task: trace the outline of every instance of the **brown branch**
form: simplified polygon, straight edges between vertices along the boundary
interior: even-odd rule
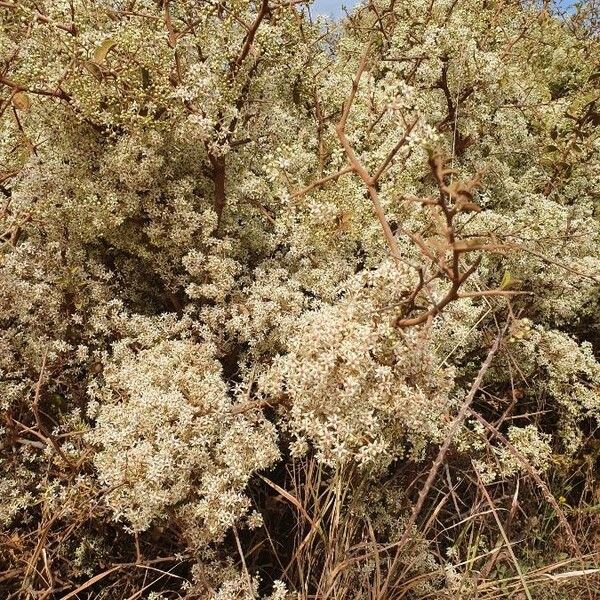
[[[510,442],[497,428],[468,406],[467,409],[468,414],[474,418],[500,440],[515,457],[523,468],[527,471],[536,482],[542,491],[546,499],[553,508],[566,533],[572,546],[577,553],[579,558],[583,556],[577,540],[569,523],[563,511],[546,484],[524,456]]]
[[[432,155],[429,164],[436,180],[439,192],[439,199],[429,198],[424,199],[423,204],[440,210],[444,217],[445,224],[444,233],[446,240],[446,248],[452,251],[452,265],[448,266],[443,256],[436,255],[418,235],[408,232],[403,232],[418,246],[422,253],[437,264],[442,275],[448,279],[451,285],[445,295],[431,307],[420,314],[413,317],[399,315],[393,319],[392,324],[397,327],[405,328],[422,324],[439,314],[450,303],[462,297],[458,290],[464,283],[476,270],[480,263],[480,257],[463,273],[460,267],[460,253],[476,248],[470,248],[467,243],[463,248],[464,241],[457,241],[454,220],[456,215],[467,210],[475,210],[479,207],[472,202],[472,191],[479,184],[476,179],[465,183],[457,181],[453,184],[447,185],[444,179],[455,172],[451,169],[446,169],[443,160],[440,155]],[[473,295],[506,295],[491,291],[491,293],[481,294],[477,292]],[[449,204],[450,199],[454,200],[454,205]],[[412,310],[414,302],[409,306]]]
[[[435,154],[430,157],[429,164],[439,190],[439,198],[425,198],[422,203],[440,211],[445,222],[444,232],[445,246],[443,253],[433,250],[417,233],[407,232],[400,225],[396,231],[406,236],[418,247],[422,254],[437,266],[441,274],[451,285],[442,298],[426,310],[413,317],[407,316],[414,307],[416,299],[425,287],[423,272],[419,270],[419,282],[406,303],[404,315],[396,316],[392,322],[394,326],[404,328],[423,324],[440,313],[448,304],[461,298],[494,296],[509,297],[523,292],[507,292],[503,290],[459,293],[460,288],[479,266],[480,258],[476,259],[465,271],[461,271],[461,253],[476,251],[500,251],[508,248],[504,245],[483,243],[479,240],[458,240],[454,219],[459,214],[467,212],[478,212],[482,209],[473,201],[473,191],[479,184],[478,178],[468,181],[457,180],[446,184],[446,178],[457,173],[452,169],[447,169],[441,155]],[[350,164],[350,168],[322,179],[310,185],[315,187],[338,177],[344,172],[354,171],[362,180],[366,188],[376,215],[381,224],[386,242],[394,259],[405,262],[395,235],[388,222],[378,195],[378,182],[408,138],[419,119],[408,125],[405,133],[372,176],[358,157],[346,134],[346,129],[351,109],[357,94],[361,78],[367,67],[370,47],[368,43],[364,49],[348,96],[343,105],[341,117],[336,127],[336,134]],[[446,95],[450,113],[455,109],[448,87],[445,70],[440,84]],[[447,262],[444,255],[449,249],[452,261]],[[309,186],[297,194],[315,189]]]
[[[359,176],[363,181],[366,187],[377,217],[382,227],[386,241],[390,249],[392,257],[396,260],[404,261],[398,244],[385,215],[383,208],[380,203],[376,187],[376,183],[356,155],[346,135],[345,131],[349,114],[357,92],[362,75],[366,68],[370,48],[370,44],[367,44],[363,52],[355,78],[353,79],[351,91],[344,104],[340,120],[336,127],[336,132],[339,140],[344,150],[352,168]]]
[[[382,227],[386,241],[390,249],[392,257],[397,260],[404,262],[399,246],[385,215],[383,208],[380,202],[377,190],[369,174],[354,152],[342,128],[338,125],[337,129],[338,137],[346,153],[348,159],[353,169],[361,178],[365,184],[376,215]]]
[[[459,284],[454,283],[450,289],[442,299],[428,310],[412,318],[400,318],[396,317],[392,322],[393,326],[403,328],[415,326],[425,323],[431,318],[437,316],[446,306],[459,297],[458,292]]]
[[[262,204],[258,201],[252,198],[246,197],[242,199],[247,202],[259,210],[271,225],[276,225],[275,219],[272,213]]]
[[[213,156],[212,154],[208,156],[212,165],[212,170],[214,189],[214,208],[217,215],[217,231],[220,227],[222,218],[226,202],[226,194],[225,185],[226,181],[225,158],[222,156]]]
[[[368,188],[374,188],[374,184],[370,175],[356,154],[347,137],[344,129],[338,124],[336,131],[339,140],[353,169],[360,177]]]
[[[306,187],[296,191],[292,194],[292,198],[296,198],[302,196],[319,187],[333,180],[337,180],[337,179],[345,174],[353,172],[354,168],[352,166],[348,166],[332,174],[326,176],[312,183]]]
[[[36,147],[30,139],[25,131],[21,121],[18,114],[18,111],[13,107],[12,113],[16,124],[19,131],[23,137],[26,145],[30,153],[37,156],[37,151]]]
[[[508,320],[503,329],[499,331],[479,371],[456,416],[450,426],[445,436],[444,441],[429,471],[426,481],[421,489],[416,503],[409,518],[404,526],[404,532],[398,543],[394,559],[389,572],[393,571],[410,536],[424,505],[430,490],[449,449],[469,412],[470,407],[497,352],[501,342],[508,328]],[[385,596],[385,590],[389,582],[388,578],[380,593]]]
[[[170,0],[163,0],[164,17],[164,21],[167,32],[168,38],[168,44],[170,48],[174,48],[177,42],[179,36],[173,24],[169,8],[170,4]]]
[[[371,45],[369,42],[363,51],[357,72],[353,80],[350,94],[344,103],[340,120],[337,127],[338,130],[345,131],[345,129],[350,110],[357,92],[360,80],[364,71],[365,71]]]
[[[53,97],[65,100],[70,100],[70,96],[60,88],[54,91],[36,88],[31,88],[17,83],[5,77],[0,75],[0,84],[13,88],[14,93],[23,92],[50,97]]]
[[[394,158],[398,152],[405,144],[409,135],[418,122],[419,118],[420,117],[416,117],[408,127],[406,131],[402,137],[394,147],[388,154],[381,166],[380,166],[372,177],[372,181],[376,184]]]
[[[42,358],[42,362],[39,375],[38,380],[34,389],[34,398],[32,404],[32,411],[36,422],[37,430],[26,426],[13,419],[15,423],[20,424],[24,431],[32,433],[41,440],[48,446],[52,446],[56,452],[68,466],[73,467],[73,463],[65,454],[53,435],[46,431],[42,421],[39,409],[39,402],[41,394],[41,390],[46,366],[47,352],[45,352]]]
[[[0,172],[0,184],[1,184],[10,179],[18,175],[21,172],[18,170],[16,171],[4,172]]]
[[[244,38],[244,43],[239,55],[235,60],[232,69],[233,74],[237,73],[248,54],[249,53],[255,38],[257,32],[262,22],[269,12],[268,0],[262,0],[258,14]]]

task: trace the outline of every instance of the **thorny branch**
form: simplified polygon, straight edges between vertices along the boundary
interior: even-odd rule
[[[455,175],[456,171],[446,168],[444,158],[439,154],[432,154],[428,162],[439,191],[438,198],[427,198],[420,200],[422,204],[442,214],[445,223],[444,232],[445,244],[441,251],[432,248],[418,234],[410,232],[399,226],[397,231],[411,240],[419,249],[423,256],[433,262],[438,271],[433,277],[447,280],[450,286],[444,296],[427,309],[414,316],[409,316],[416,299],[426,286],[422,270],[418,271],[419,281],[402,313],[393,319],[393,326],[404,328],[422,324],[438,314],[449,304],[457,299],[467,297],[510,296],[521,293],[499,289],[473,292],[460,292],[461,287],[477,269],[481,260],[480,255],[468,266],[461,266],[461,255],[476,250],[493,250],[498,248],[491,245],[473,244],[471,240],[459,240],[455,219],[461,213],[478,212],[482,209],[474,201],[474,191],[479,185],[479,180],[446,182],[448,176]],[[379,198],[378,183],[398,153],[405,145],[410,134],[418,122],[418,116],[406,127],[406,131],[372,176],[355,152],[346,132],[349,115],[358,90],[361,78],[367,68],[371,43],[364,48],[350,92],[343,106],[341,117],[336,127],[337,136],[350,164],[349,169],[358,175],[365,185],[375,213],[381,225],[391,256],[397,261],[406,262],[395,235],[390,226]],[[347,172],[348,167],[316,182],[296,194],[302,194]],[[452,255],[450,261],[445,260],[448,252]]]

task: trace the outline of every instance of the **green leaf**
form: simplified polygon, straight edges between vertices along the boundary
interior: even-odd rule
[[[93,62],[97,64],[104,62],[110,50],[114,48],[118,44],[115,40],[111,38],[107,38],[94,52],[93,57]]]
[[[499,289],[504,290],[514,286],[519,283],[519,280],[513,277],[509,270],[505,270],[502,279],[500,283]]]

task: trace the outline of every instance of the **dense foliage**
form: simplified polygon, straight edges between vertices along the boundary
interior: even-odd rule
[[[370,0],[338,23],[313,18],[306,3],[270,0],[0,0],[0,594],[2,598],[203,599],[597,598],[600,549],[598,460],[600,452],[600,50],[597,6],[593,0],[562,14],[552,5],[511,0]]]

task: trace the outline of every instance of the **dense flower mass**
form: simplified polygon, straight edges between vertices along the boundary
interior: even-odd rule
[[[600,371],[600,16],[595,0],[578,3],[567,12],[543,0],[365,0],[338,23],[315,16],[310,1],[240,0],[0,0],[0,597],[55,598],[233,600],[452,598],[592,598],[598,586]]]
[[[284,413],[285,422],[297,438],[294,444],[296,452],[310,440],[320,461],[333,466],[355,461],[362,465],[387,465],[389,461],[404,455],[407,450],[418,454],[426,443],[440,438],[443,428],[443,416],[448,413],[453,379],[452,369],[441,365],[425,339],[415,330],[403,335],[391,324],[389,304],[397,305],[405,288],[400,280],[409,274],[387,261],[379,268],[356,277],[345,287],[343,299],[332,306],[327,305],[298,319],[295,331],[290,337],[286,354],[275,358],[261,378],[259,389],[270,399],[287,396],[290,406]]]
[[[274,438],[274,427],[259,417],[232,416],[231,403],[222,377],[220,363],[214,358],[211,346],[183,340],[158,342],[148,348],[133,352],[128,341],[120,342],[104,368],[104,382],[99,386],[92,384],[90,410],[97,426],[89,434],[90,441],[100,447],[94,459],[100,481],[112,489],[107,500],[114,509],[116,518],[122,515],[135,530],[146,530],[153,519],[165,514],[169,507],[175,507],[190,520],[189,527],[198,527],[207,539],[219,538],[244,511],[248,503],[242,492],[253,471],[271,466],[278,456]]]

